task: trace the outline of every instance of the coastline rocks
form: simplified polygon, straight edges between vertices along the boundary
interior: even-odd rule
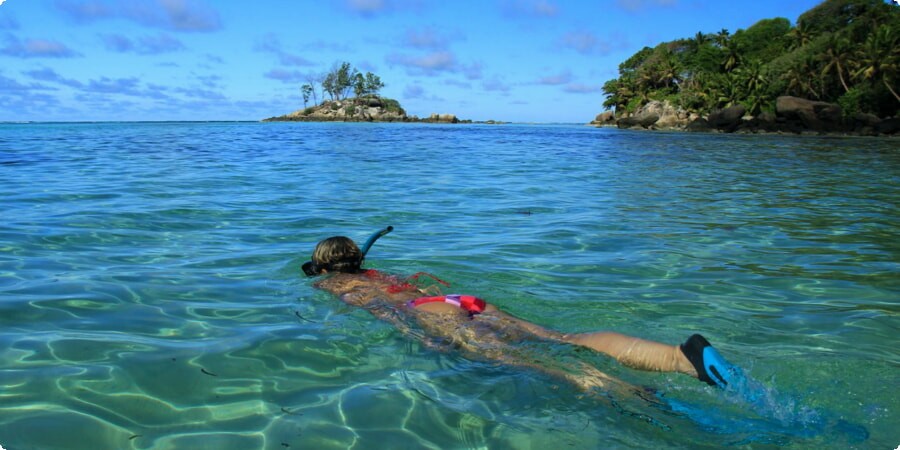
[[[682,128],[688,124],[688,115],[686,111],[676,107],[667,101],[651,101],[641,109],[644,115],[654,115],[658,116],[658,120],[653,124],[656,129],[673,129]]]
[[[789,96],[781,96],[776,99],[776,113],[780,118],[784,118],[786,122],[797,121],[806,129],[817,131],[840,131],[844,130],[841,108],[837,105],[825,102],[815,101]]]
[[[301,109],[285,115],[264,119],[264,121],[288,121],[329,122],[333,121],[350,122],[405,122],[411,120],[396,101],[372,97],[373,98],[356,98],[337,101],[326,101],[316,106]]]
[[[709,126],[726,132],[734,132],[742,124],[744,115],[746,111],[745,107],[741,105],[736,105],[723,109],[714,111],[710,113],[707,119]]]
[[[420,122],[437,123],[460,123],[459,119],[453,114],[441,114],[433,113],[426,119],[421,119]]]
[[[892,135],[900,132],[900,118],[894,117],[880,121],[875,128],[875,131],[880,134],[888,134]]]
[[[621,118],[615,121],[616,125],[620,128],[632,128],[673,129],[677,130],[684,129],[689,123],[692,118],[688,112],[678,108],[667,101],[650,101],[632,114]],[[597,116],[595,122],[600,121],[602,114]]]
[[[871,114],[859,113],[845,119],[841,107],[835,104],[789,96],[781,96],[776,99],[775,112],[765,111],[755,116],[746,115],[746,108],[740,104],[711,112],[706,118],[674,107],[666,101],[651,101],[633,113],[616,120],[614,114],[610,111],[597,115],[591,124],[597,126],[607,126],[615,123],[618,128],[627,129],[667,129],[692,132],[759,133],[826,134],[847,134],[867,136],[881,136],[900,135],[900,117],[887,118],[881,119]]]
[[[697,118],[692,121],[686,126],[684,130],[690,132],[708,132],[713,130],[709,123],[707,119],[700,117],[702,118]]]
[[[659,116],[655,114],[643,114],[639,116],[638,115],[622,118],[616,121],[617,127],[620,128],[649,128],[659,120]]]
[[[865,126],[873,127],[877,126],[881,121],[878,117],[873,114],[865,113],[858,113],[854,115],[854,122],[857,127],[867,127]]]
[[[421,119],[414,115],[409,117],[396,100],[377,97],[365,97],[361,98],[354,98],[337,101],[326,101],[318,105],[298,110],[285,115],[264,119],[263,122],[284,121],[323,122],[416,122],[439,123],[473,123],[469,120],[462,120],[452,114],[432,114],[427,118]]]
[[[615,125],[615,115],[613,111],[605,111],[605,112],[598,114],[593,121],[590,122],[591,125],[602,126],[610,126]]]

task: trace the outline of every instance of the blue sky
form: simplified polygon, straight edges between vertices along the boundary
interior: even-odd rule
[[[602,110],[602,83],[616,76],[617,65],[644,46],[705,32],[746,28],[763,18],[786,17],[793,23],[801,13],[818,4],[818,0],[767,0],[744,2],[713,0],[596,0],[590,1],[536,0],[344,0],[322,1],[290,0],[0,0],[0,121],[210,120],[254,120],[290,112],[304,106],[299,87],[310,74],[324,73],[341,60],[380,76],[386,85],[381,94],[399,100],[409,114],[451,113],[467,119],[536,122],[587,122]]]

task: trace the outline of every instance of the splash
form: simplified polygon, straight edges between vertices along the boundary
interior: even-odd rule
[[[745,407],[762,417],[768,418],[786,427],[814,427],[823,421],[822,414],[814,409],[800,404],[796,399],[778,392],[775,388],[766,386],[758,380],[745,375],[736,379],[725,391],[725,399],[737,406]]]
[[[703,406],[676,399],[664,399],[672,411],[686,416],[707,431],[737,437],[735,444],[765,443],[776,445],[786,445],[795,439],[827,438],[831,440],[839,439],[855,445],[868,439],[869,433],[864,427],[833,416],[827,412],[804,405],[801,398],[780,392],[776,388],[766,385],[742,372],[742,376],[735,377],[723,391],[717,391],[717,404]]]

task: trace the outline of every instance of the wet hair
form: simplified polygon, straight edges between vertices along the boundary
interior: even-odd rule
[[[318,243],[312,255],[312,270],[316,273],[321,273],[323,269],[330,272],[353,273],[359,272],[362,262],[363,256],[361,251],[354,241],[344,236],[335,236],[326,239]]]

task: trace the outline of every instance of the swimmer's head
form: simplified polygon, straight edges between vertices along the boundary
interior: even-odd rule
[[[343,236],[335,236],[326,239],[318,243],[313,253],[311,261],[304,264],[303,269],[308,276],[318,275],[327,272],[354,273],[359,273],[363,258],[362,252],[353,240]]]

